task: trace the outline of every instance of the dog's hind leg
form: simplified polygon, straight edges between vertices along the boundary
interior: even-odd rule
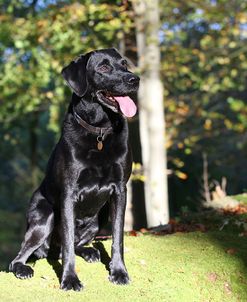
[[[96,262],[100,261],[100,253],[98,249],[91,247],[85,247],[84,245],[89,243],[93,240],[99,229],[98,222],[98,215],[96,215],[92,218],[84,225],[82,230],[78,229],[75,230],[77,236],[75,236],[80,238],[80,240],[75,245],[75,251],[76,255],[81,256],[85,260],[88,262]]]
[[[38,249],[34,251],[33,255],[39,259],[44,258],[46,258],[47,257],[50,249],[50,244],[51,238],[50,235]]]
[[[75,251],[76,253],[76,255],[81,256],[85,260],[90,263],[97,262],[99,262],[101,259],[100,255],[100,251],[97,249],[93,247],[89,247],[79,246],[81,247],[76,247]]]
[[[28,227],[24,239],[22,243],[21,248],[17,256],[11,263],[8,269],[13,272],[15,276],[21,279],[29,278],[33,276],[33,269],[29,266],[25,265],[30,255],[34,253],[45,241],[49,236],[53,228],[54,216],[52,207],[40,192],[39,190],[34,193],[31,201],[27,219],[28,221]]]

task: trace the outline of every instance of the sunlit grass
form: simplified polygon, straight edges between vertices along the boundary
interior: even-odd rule
[[[35,276],[29,280],[18,280],[10,273],[0,273],[0,301],[73,301],[159,301],[195,302],[202,301],[247,301],[247,279],[246,268],[247,244],[245,239],[222,232],[214,232],[203,233],[196,232],[192,233],[180,233],[164,236],[143,235],[136,237],[125,236],[125,259],[132,282],[129,286],[119,286],[111,284],[108,280],[108,272],[103,263],[89,264],[80,258],[76,258],[76,270],[85,287],[83,291],[78,293],[73,291],[65,292],[59,290],[59,282],[56,274],[50,264],[45,260],[37,261],[34,266]],[[111,240],[102,242],[107,252],[110,252]]]

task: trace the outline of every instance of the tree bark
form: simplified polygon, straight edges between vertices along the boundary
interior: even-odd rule
[[[142,154],[145,178],[145,203],[148,227],[153,227],[159,225],[167,224],[169,219],[168,196],[166,168],[165,130],[165,125],[163,99],[163,86],[160,77],[160,54],[158,33],[160,24],[159,15],[159,0],[132,0],[135,13],[136,29],[136,35],[138,54],[138,65],[141,75],[141,83],[139,93],[140,137],[141,135]]]

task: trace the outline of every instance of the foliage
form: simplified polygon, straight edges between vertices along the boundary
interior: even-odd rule
[[[162,43],[161,47],[163,59],[162,73],[165,90],[165,103],[167,122],[167,140],[170,168],[174,170],[178,168],[188,176],[184,182],[190,183],[185,195],[189,196],[195,200],[200,198],[197,191],[200,186],[200,176],[202,172],[202,154],[207,152],[211,177],[220,181],[221,177],[226,176],[228,183],[228,193],[236,193],[246,188],[246,173],[242,167],[247,166],[246,149],[247,112],[246,101],[247,93],[246,86],[247,66],[246,62],[247,52],[246,44],[247,34],[247,5],[246,1],[227,2],[223,0],[215,1],[194,1],[190,2],[172,1],[161,1],[162,27],[161,31]],[[190,195],[189,190],[195,192]]]
[[[238,193],[246,188],[246,173],[243,167],[247,165],[246,150],[246,133],[247,123],[246,100],[247,50],[246,46],[247,10],[246,1],[178,1],[160,1],[161,28],[160,35],[162,60],[161,69],[162,80],[165,88],[164,105],[166,112],[169,179],[171,207],[176,211],[183,205],[195,208],[201,198],[202,153],[207,153],[210,178],[219,180],[224,176],[228,179],[227,191],[232,194]],[[70,92],[60,75],[61,69],[80,53],[103,47],[121,47],[134,63],[136,59],[135,18],[130,1],[112,1],[32,0],[22,0],[6,1],[0,0],[0,25],[0,134],[2,138],[0,145],[1,150],[0,199],[1,208],[15,211],[23,209],[33,189],[42,177],[48,157],[59,135],[60,127],[69,99]],[[133,180],[143,180],[142,169],[138,163]],[[134,162],[140,162],[140,155],[138,155]],[[13,189],[9,191],[9,183]]]
[[[61,69],[79,54],[98,48],[117,46],[122,36],[122,27],[127,33],[131,23],[130,19],[126,18],[126,13],[119,1],[85,1],[81,3],[74,1],[17,1],[0,1],[1,7],[0,18],[1,22],[0,35],[0,112],[1,134],[3,138],[1,142],[1,159],[3,172],[0,177],[1,207],[5,208],[20,209],[25,203],[32,190],[37,184],[42,176],[50,152],[59,134],[61,122],[66,108],[69,102],[69,91],[60,75]],[[9,192],[8,182],[12,182],[13,191]]]

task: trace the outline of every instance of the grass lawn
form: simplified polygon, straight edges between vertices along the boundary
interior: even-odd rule
[[[135,237],[125,235],[125,260],[132,282],[127,286],[119,286],[111,284],[108,280],[108,271],[103,263],[87,263],[77,256],[76,263],[76,270],[85,287],[81,292],[65,291],[59,290],[59,284],[57,276],[52,266],[45,260],[39,260],[34,265],[35,276],[29,280],[17,280],[12,273],[0,272],[0,301],[6,302],[13,301],[37,302],[47,301],[51,302],[74,301],[102,302],[143,301],[148,302],[152,301],[163,302],[175,301],[182,302],[198,302],[217,301],[222,302],[247,301],[247,242],[246,237],[239,237],[225,231],[209,232],[203,233],[199,232],[183,233],[178,233],[166,236],[142,235]],[[111,240],[101,242],[109,255]]]

